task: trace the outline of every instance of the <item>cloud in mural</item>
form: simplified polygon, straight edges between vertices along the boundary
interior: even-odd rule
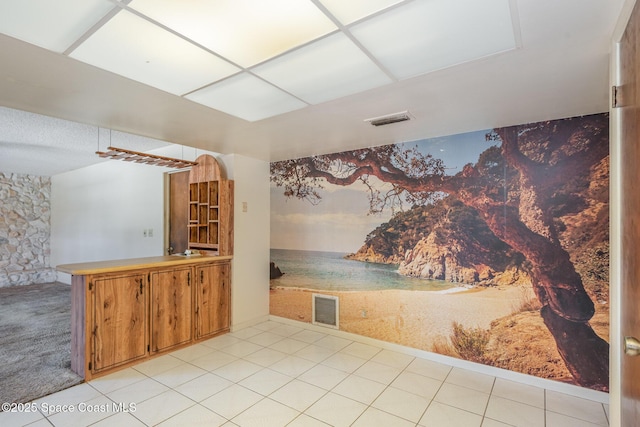
[[[308,214],[296,213],[286,214],[272,213],[271,220],[271,248],[351,252],[355,252],[362,243],[365,236],[380,223],[380,218],[356,213],[341,212],[341,213]]]
[[[391,216],[391,212],[386,212],[381,215],[368,215],[369,207],[365,185],[355,185],[348,188],[326,184],[323,194],[332,196],[324,199],[316,206],[311,206],[309,202],[295,199],[286,199],[277,188],[272,187],[271,202],[272,209],[271,216],[271,248],[327,251],[355,252],[362,244],[367,234],[380,223],[388,220]]]

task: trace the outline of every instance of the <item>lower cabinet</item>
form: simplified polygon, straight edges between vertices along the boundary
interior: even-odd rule
[[[151,303],[150,324],[151,334],[150,351],[155,352],[163,351],[188,342],[192,340],[192,295],[191,284],[192,268],[183,268],[169,271],[158,271],[151,273],[151,291],[150,295]]]
[[[229,329],[230,319],[230,265],[227,263],[196,267],[196,286],[195,290],[196,312],[196,338],[200,339]]]
[[[132,274],[97,279],[89,283],[90,293],[93,297],[91,307],[93,312],[92,343],[93,362],[91,367],[93,371],[97,372],[145,357],[147,353],[147,280],[146,276],[141,274]]]
[[[152,268],[127,272],[107,273],[74,277],[72,285],[72,369],[87,380],[106,373],[113,369],[132,365],[162,352],[188,345],[200,339],[230,331],[230,260],[203,262],[169,268]]]

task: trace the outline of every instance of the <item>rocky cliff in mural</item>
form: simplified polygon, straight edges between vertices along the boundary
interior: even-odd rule
[[[481,219],[477,212],[450,196],[431,205],[414,207],[407,211],[398,212],[387,222],[382,224],[370,233],[360,249],[346,258],[354,260],[398,265],[400,274],[408,276],[481,286],[487,286],[530,283],[530,278],[523,264],[525,258],[496,237]],[[566,188],[557,193],[556,220],[561,226],[559,238],[572,259],[587,289],[599,301],[608,301],[608,181],[609,167],[608,156],[590,169],[585,184],[579,188]],[[574,185],[568,180],[567,186]]]
[[[388,222],[381,225],[369,234],[363,246],[354,254],[350,254],[346,258],[361,261],[394,264],[399,264],[399,273],[408,276],[472,285],[488,286],[526,283],[529,277],[522,267],[524,257],[496,237],[481,219],[476,211],[466,206],[451,196],[432,205],[415,207],[405,212],[399,212]]]

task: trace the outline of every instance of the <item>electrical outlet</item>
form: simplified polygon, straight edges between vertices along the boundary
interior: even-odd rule
[[[152,228],[148,229],[148,231],[147,236],[149,237],[153,237],[153,229]]]
[[[365,309],[361,310],[361,316],[362,318],[366,318],[367,316],[367,310],[363,310]]]
[[[248,212],[248,204],[245,200],[243,203],[242,201],[242,212]]]

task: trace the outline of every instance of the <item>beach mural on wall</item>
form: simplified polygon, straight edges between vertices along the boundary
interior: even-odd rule
[[[462,359],[604,391],[608,391],[609,313],[609,169],[608,114],[596,114],[357,150],[271,163],[271,271],[270,314],[310,323],[311,319],[311,296],[313,292],[339,297],[341,330]]]

